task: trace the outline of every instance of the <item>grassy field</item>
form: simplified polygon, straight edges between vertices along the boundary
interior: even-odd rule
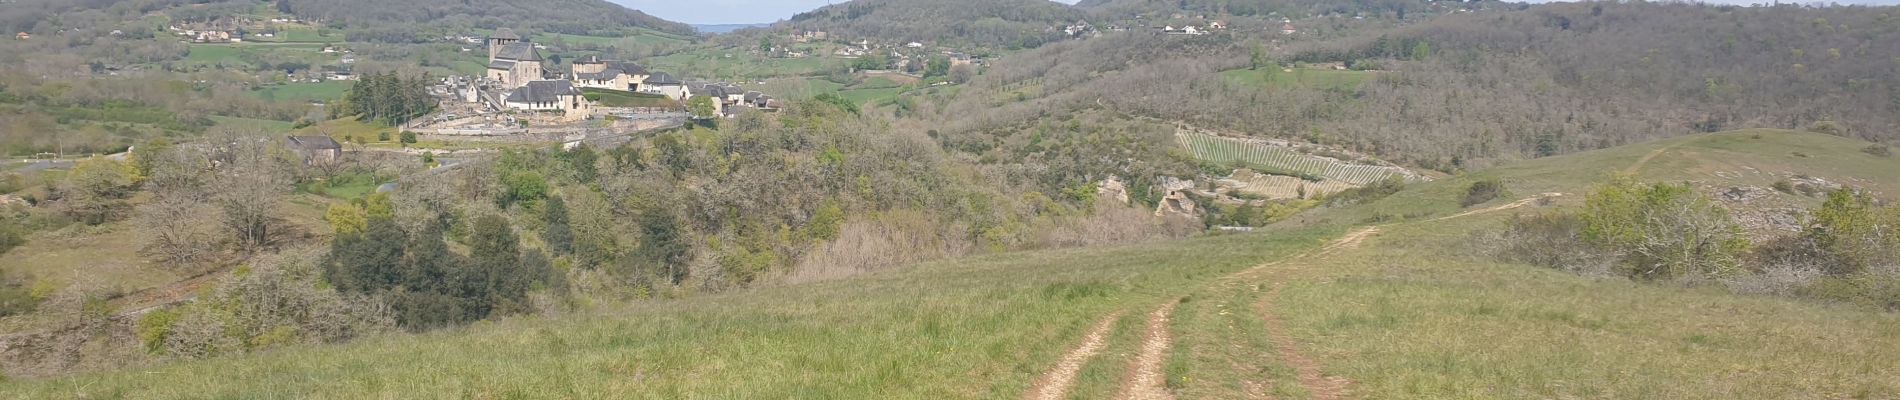
[[[1289,71],[1274,69],[1262,69],[1258,70],[1242,69],[1223,71],[1221,75],[1234,81],[1262,87],[1300,87],[1342,90],[1351,90],[1356,88],[1366,80],[1376,76],[1379,72],[1304,68],[1294,68]]]
[[[866,104],[887,105],[894,101],[906,88],[887,78],[875,77],[853,85],[846,85],[815,77],[792,77],[768,80],[759,90],[779,98],[789,100],[800,100],[827,93],[838,95],[857,104]]]
[[[694,75],[714,79],[753,81],[776,77],[802,77],[822,74],[829,67],[837,64],[841,61],[816,57],[798,58],[768,58],[751,54],[742,49],[702,49],[640,60],[652,71],[690,72]]]
[[[253,34],[246,38],[247,41],[274,43],[343,43],[346,39],[343,34],[339,32],[323,30],[315,27],[297,26],[287,26],[281,28],[276,32],[274,37],[263,37]]]
[[[317,43],[236,43],[232,44],[189,44],[189,52],[183,61],[184,66],[222,66],[238,68],[250,68],[253,59],[267,59],[279,62],[290,60],[303,62],[316,66],[335,64],[338,59],[337,55],[320,53],[323,44]]]
[[[327,81],[316,83],[288,83],[266,86],[254,91],[257,96],[269,100],[279,100],[305,102],[330,102],[343,98],[354,85],[354,81]]]
[[[1082,365],[1068,398],[1105,398],[1122,393],[1144,344],[1148,313],[1172,301],[1161,384],[1181,398],[1610,398],[1900,398],[1900,315],[1871,309],[1691,287],[1579,276],[1536,267],[1498,263],[1485,256],[1473,233],[1495,229],[1507,215],[1575,204],[1581,192],[1614,172],[1628,171],[1648,180],[1696,180],[1709,184],[1752,184],[1756,179],[1736,171],[1807,174],[1883,190],[1900,184],[1900,160],[1861,154],[1862,142],[1811,133],[1764,130],[1704,135],[1517,163],[1461,177],[1418,184],[1392,196],[1355,207],[1323,209],[1258,232],[1127,246],[1006,253],[933,263],[829,282],[633,303],[559,317],[507,319],[421,335],[390,334],[339,345],[283,348],[249,355],[34,381],[0,382],[0,391],[26,398],[525,398],[1019,398],[1096,323],[1114,315],[1101,351]],[[1470,180],[1499,177],[1515,195],[1482,206],[1525,205],[1469,215],[1457,203]],[[1571,193],[1548,205],[1512,201],[1542,192]],[[1369,229],[1362,221],[1376,212],[1410,216]]]
[[[212,116],[211,119],[215,121],[218,127],[225,127],[243,129],[252,129],[272,133],[281,133],[290,131],[293,124],[292,122],[260,119],[219,116]]]
[[[392,142],[400,136],[397,129],[378,122],[365,122],[352,118],[343,118],[321,122],[292,132],[299,135],[306,135],[329,136],[341,143],[361,143]],[[380,140],[386,134],[391,140]]]
[[[993,398],[1018,396],[1073,335],[1093,324],[1100,314],[1122,307],[1144,307],[1189,285],[1245,267],[1255,260],[1282,256],[1317,245],[1321,229],[1274,236],[1236,236],[1115,248],[1000,254],[841,281],[627,305],[604,315],[580,315],[552,320],[517,319],[428,334],[372,338],[338,346],[292,348],[232,358],[169,365],[144,372],[79,376],[51,381],[0,383],[0,390],[28,397],[328,397],[351,398],[375,397],[768,398]]]

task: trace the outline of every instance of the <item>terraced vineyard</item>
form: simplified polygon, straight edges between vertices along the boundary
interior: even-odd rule
[[[1402,168],[1386,166],[1354,164],[1333,159],[1306,154],[1290,148],[1267,143],[1228,138],[1202,133],[1183,133],[1177,136],[1182,144],[1198,159],[1220,163],[1243,163],[1267,173],[1303,175],[1360,186],[1398,177],[1410,183],[1427,179]]]

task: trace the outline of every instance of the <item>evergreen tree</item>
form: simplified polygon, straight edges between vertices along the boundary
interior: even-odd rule
[[[573,242],[572,232],[568,222],[567,208],[561,196],[552,196],[547,201],[543,213],[543,217],[546,227],[542,233],[542,237],[552,251],[557,254],[567,254],[572,252]]]

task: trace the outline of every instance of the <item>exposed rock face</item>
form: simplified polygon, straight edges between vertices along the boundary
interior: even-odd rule
[[[1118,176],[1110,176],[1097,184],[1097,199],[1111,199],[1123,204],[1128,204],[1130,201],[1129,195],[1125,185]]]

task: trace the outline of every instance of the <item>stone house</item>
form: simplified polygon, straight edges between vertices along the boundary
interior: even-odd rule
[[[642,66],[630,62],[603,60],[596,56],[588,56],[573,61],[571,71],[572,79],[577,86],[627,91],[639,91],[640,85],[650,77],[649,72]]]
[[[563,121],[576,121],[585,119],[593,113],[593,104],[568,80],[540,80],[528,82],[508,95],[505,101],[507,108],[526,111],[558,112],[563,116],[559,119]]]
[[[327,136],[290,136],[285,139],[286,147],[301,158],[304,165],[324,165],[336,163],[341,159],[342,151],[342,146],[333,139]]]
[[[687,98],[688,92],[683,82],[667,73],[661,72],[657,72],[648,76],[648,78],[642,81],[638,88],[638,92],[647,93],[660,94],[672,99],[683,101]]]

